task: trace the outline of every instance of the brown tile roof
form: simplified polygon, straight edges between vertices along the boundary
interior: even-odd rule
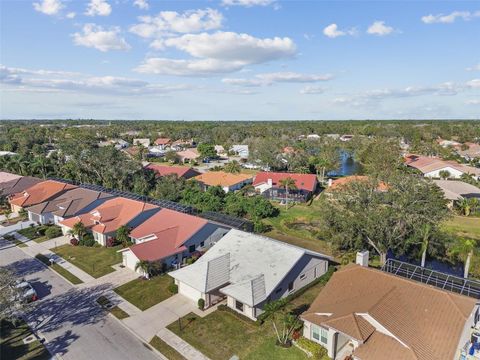
[[[36,184],[28,188],[22,192],[16,194],[11,198],[10,203],[19,206],[24,207],[34,205],[43,202],[52,198],[62,193],[67,190],[76,188],[76,186],[52,180],[47,180]]]
[[[206,185],[211,186],[216,186],[229,187],[253,178],[253,175],[243,174],[236,174],[228,173],[221,171],[210,171],[195,177],[196,180]]]
[[[359,182],[361,181],[368,182],[370,178],[367,176],[351,175],[353,176],[347,176],[343,177],[333,180],[329,189],[333,190],[338,189],[340,189],[348,184],[352,183],[353,182]],[[380,191],[386,191],[388,190],[388,186],[383,182],[379,182],[377,190]]]
[[[170,143],[171,143],[171,139],[169,138],[157,138],[154,143],[156,144],[154,145],[166,145]]]
[[[199,154],[197,149],[195,148],[190,148],[176,153],[180,158],[182,161],[187,160],[194,160],[200,157],[200,154]]]
[[[32,186],[44,181],[44,180],[34,177],[26,176],[22,176],[12,180],[0,184],[1,194],[9,196],[22,192],[28,188],[32,187]]]
[[[319,325],[328,326],[329,321],[341,326],[343,330],[337,329],[354,338],[363,337],[371,330],[358,323],[358,317],[363,317],[366,321],[370,316],[395,337],[408,346],[419,360],[440,360],[453,358],[464,326],[475,305],[475,300],[467,297],[435,288],[427,285],[402,278],[377,270],[356,265],[350,265],[334,274],[330,280],[314,301],[311,306],[302,317],[307,320]],[[343,324],[349,315],[356,315],[357,325],[353,324],[347,325]],[[389,355],[387,347],[376,350],[382,352],[384,357]],[[317,313],[331,315],[317,315]]]
[[[12,181],[13,180],[17,180],[23,176],[21,176],[16,174],[5,172],[0,172],[0,184],[1,184]]]
[[[108,233],[113,232],[122,226],[127,224],[134,219],[144,211],[154,209],[159,207],[150,204],[121,197],[117,197],[106,201],[99,206],[88,213],[80,215],[64,220],[60,224],[65,226],[71,228],[78,222],[82,222],[85,226],[93,231],[100,233]]]
[[[354,314],[355,313],[350,313],[344,316],[331,318],[324,321],[324,324],[337,330],[343,333],[348,334],[358,340],[363,341],[367,340],[371,334],[375,331],[375,327],[374,327],[366,320],[362,317]]]
[[[405,157],[405,164],[411,167],[415,168],[419,170],[423,173],[428,173],[434,171],[439,170],[446,167],[450,167],[459,171],[465,173],[473,174],[479,176],[480,174],[480,169],[462,164],[460,164],[455,161],[446,161],[436,157],[430,157],[418,155],[410,154]]]
[[[412,350],[404,346],[393,338],[378,331],[375,331],[370,337],[367,342],[359,346],[354,352],[355,358],[362,360],[383,360],[387,359],[404,360],[416,360],[418,359]]]
[[[151,170],[155,172],[157,176],[163,176],[168,175],[175,174],[179,177],[183,177],[187,179],[196,176],[200,174],[199,172],[192,168],[185,166],[171,166],[152,164],[148,164],[145,168]]]

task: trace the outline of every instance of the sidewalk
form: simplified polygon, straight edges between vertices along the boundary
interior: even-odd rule
[[[209,358],[204,355],[199,351],[186,342],[175,334],[169,330],[163,327],[156,335],[177,351],[188,360],[209,360]]]

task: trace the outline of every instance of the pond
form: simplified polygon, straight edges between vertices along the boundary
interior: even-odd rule
[[[353,154],[343,151],[340,156],[341,157],[339,169],[328,172],[326,175],[336,177],[354,175],[362,173],[362,169],[360,164],[353,159]]]

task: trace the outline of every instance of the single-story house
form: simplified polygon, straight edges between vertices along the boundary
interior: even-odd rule
[[[11,206],[12,212],[18,213],[21,209],[38,204],[53,198],[69,190],[76,188],[74,185],[52,180],[47,180],[39,182],[32,186],[18,193],[12,195],[9,200]]]
[[[136,146],[132,146],[121,150],[125,153],[125,154],[131,158],[135,158],[140,152],[140,147],[135,145]]]
[[[6,196],[10,196],[22,192],[28,188],[32,187],[32,186],[44,181],[44,180],[35,177],[25,176],[21,176],[4,172],[0,172],[0,194]]]
[[[179,158],[181,162],[185,163],[186,162],[196,161],[200,156],[197,149],[195,148],[190,148],[182,151],[179,151],[176,153]]]
[[[351,141],[353,139],[354,135],[346,134],[342,135],[339,139],[339,140],[344,142]]]
[[[443,192],[446,199],[450,201],[450,206],[452,206],[454,201],[460,201],[464,199],[473,198],[478,198],[480,201],[480,188],[462,181],[448,180],[432,180]]]
[[[112,195],[80,187],[78,187],[62,193],[61,194],[41,203],[31,206],[27,208],[29,220],[42,224],[57,224],[67,218],[86,213],[100,205],[105,200],[112,197]]]
[[[214,148],[217,154],[217,155],[221,155],[225,154],[225,150],[223,146],[221,145],[215,145]]]
[[[445,148],[448,147],[452,147],[461,146],[461,143],[460,143],[456,141],[452,140],[440,139],[441,138],[437,139],[437,143],[441,146]]]
[[[194,139],[189,140],[185,140],[179,139],[174,141],[173,141],[170,146],[172,150],[176,151],[180,151],[186,148],[190,148],[194,146],[195,144],[196,143],[192,140]]]
[[[253,179],[253,175],[243,174],[234,174],[221,171],[210,171],[197,176],[194,179],[201,183],[205,190],[209,187],[214,186],[220,186],[227,193],[233,191],[239,190],[244,186],[252,183]]]
[[[148,169],[154,171],[157,177],[175,174],[180,178],[181,177],[188,179],[199,175],[201,173],[190,167],[184,166],[169,166],[154,164],[153,163],[146,166],[145,169]]]
[[[227,233],[230,229],[226,227],[215,224],[202,218],[179,212],[163,208],[147,220],[132,230],[130,236],[134,244],[128,248],[120,250],[122,253],[123,265],[133,270],[138,262],[142,260],[149,261],[161,261],[169,267],[179,266],[183,261],[197,251],[204,251]]]
[[[462,145],[456,146],[456,152],[462,157],[468,161],[469,161],[480,158],[480,144],[474,143],[467,143],[463,144],[468,148],[462,150]]]
[[[242,158],[247,159],[249,156],[249,149],[248,145],[234,145],[228,150],[234,153]]]
[[[166,151],[161,147],[157,146],[153,146],[148,148],[148,155],[151,157],[161,157],[165,155]]]
[[[308,134],[306,137],[307,139],[312,140],[316,140],[320,139],[320,136],[317,134]]]
[[[155,145],[161,149],[164,150],[168,147],[169,147],[171,143],[171,139],[169,138],[157,138],[154,142]]]
[[[447,360],[459,359],[459,351],[469,339],[471,328],[479,318],[477,301],[471,298],[368,267],[368,261],[362,266],[353,263],[335,273],[313,302],[310,307],[301,317],[304,321],[303,336],[327,348],[329,358],[342,360],[348,356],[355,360],[381,360],[385,359],[408,360]]]
[[[480,168],[476,168],[468,165],[460,164],[454,161],[446,161],[436,157],[429,157],[410,154],[405,157],[405,164],[408,166],[416,169],[423,173],[425,177],[434,178],[440,178],[440,172],[444,171],[448,171],[450,178],[458,179],[464,174],[472,175],[476,180],[480,179]]]
[[[157,212],[160,208],[154,205],[147,203],[122,197],[117,197],[107,200],[100,205],[89,212],[72,217],[59,222],[64,236],[73,228],[76,223],[82,222],[87,229],[92,232],[95,241],[103,246],[107,246],[107,240],[116,237],[116,232],[120,227],[125,226],[133,228],[139,225]]]
[[[348,176],[341,177],[335,180],[331,179],[328,180],[328,186],[327,191],[335,190],[339,190],[347,186],[352,183],[357,182],[367,182],[371,180],[368,176],[358,175],[352,175]],[[379,182],[377,187],[377,191],[383,192],[388,190],[388,185],[383,182]]]
[[[179,293],[189,298],[196,303],[201,297],[205,302],[205,307],[210,307],[227,297],[227,306],[255,321],[262,312],[263,307],[267,302],[286,297],[310,283],[327,272],[330,258],[324,255],[262,236],[232,229],[193,264],[169,273],[175,280]]]
[[[137,138],[133,139],[133,145],[140,145],[147,148],[150,146],[150,139],[146,138]]]
[[[261,172],[257,173],[253,182],[256,191],[273,200],[282,201],[286,199],[286,190],[281,185],[281,181],[285,179],[290,178],[295,181],[295,189],[289,189],[289,200],[293,200],[299,202],[304,202],[311,198],[311,196],[317,191],[318,181],[316,175],[312,174],[284,173],[276,172]]]

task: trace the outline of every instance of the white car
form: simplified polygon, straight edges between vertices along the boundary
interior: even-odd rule
[[[37,300],[38,296],[36,291],[30,283],[24,279],[21,279],[16,281],[14,287],[18,290],[17,299],[20,301],[29,303]]]

